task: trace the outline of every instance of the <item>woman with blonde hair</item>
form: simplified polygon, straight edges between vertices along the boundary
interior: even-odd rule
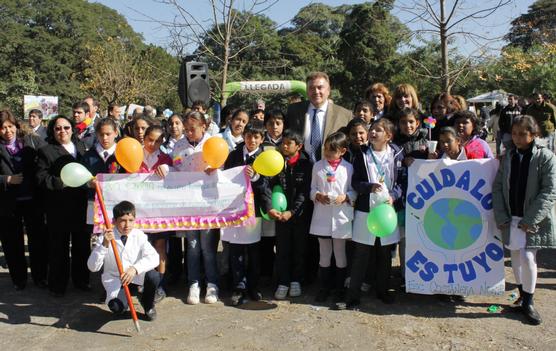
[[[396,126],[399,118],[399,114],[403,109],[408,108],[412,108],[420,111],[420,107],[418,98],[416,90],[412,85],[408,84],[400,84],[395,88],[389,108],[388,118],[393,121]],[[418,113],[421,115],[423,113]]]

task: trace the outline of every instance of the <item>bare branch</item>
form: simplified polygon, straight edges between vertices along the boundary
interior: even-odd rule
[[[499,8],[509,4],[512,0],[499,0],[498,4],[489,8],[476,11],[459,19],[447,27],[447,30],[449,30],[460,23],[466,20],[471,18],[476,19],[483,19],[489,16],[499,9]]]

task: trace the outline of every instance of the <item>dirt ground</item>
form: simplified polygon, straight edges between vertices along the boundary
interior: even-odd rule
[[[370,349],[391,350],[502,350],[514,349],[535,350],[554,350],[556,339],[556,250],[543,250],[538,255],[539,279],[535,296],[537,306],[544,320],[543,324],[536,327],[525,324],[520,316],[506,310],[499,313],[488,313],[487,308],[493,304],[507,307],[514,286],[508,282],[505,296],[493,298],[470,297],[463,303],[450,303],[431,296],[415,295],[398,292],[395,305],[385,305],[370,294],[364,295],[361,311],[333,311],[313,303],[316,286],[305,288],[305,296],[288,301],[266,301],[259,303],[248,303],[239,308],[225,305],[230,301],[226,295],[218,304],[190,306],[185,303],[186,296],[185,283],[172,287],[167,298],[157,305],[159,317],[155,322],[141,321],[142,333],[137,335],[129,318],[115,319],[99,300],[101,288],[99,275],[93,275],[94,292],[83,293],[70,288],[64,299],[54,298],[31,284],[23,291],[15,292],[6,269],[0,269],[0,350],[238,350],[366,350]],[[262,290],[266,299],[272,296],[272,288],[268,286]],[[509,282],[513,281],[508,261],[506,261],[506,276]],[[143,311],[135,299],[140,318]],[[399,283],[399,277],[393,281]]]

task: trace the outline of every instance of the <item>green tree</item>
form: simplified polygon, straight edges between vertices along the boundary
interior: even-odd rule
[[[179,65],[177,60],[159,47],[142,45],[137,46],[129,42],[124,41],[118,38],[109,37],[102,43],[88,48],[85,63],[84,80],[80,88],[99,99],[103,106],[116,102],[122,104],[136,103],[175,108],[179,108],[178,99],[176,88]]]
[[[279,31],[279,35],[282,39],[282,56],[290,62],[284,73],[290,79],[304,80],[308,73],[315,71],[326,71],[330,76],[334,76],[343,70],[343,64],[338,55],[338,48],[341,40],[340,35],[347,13],[351,8],[351,6],[332,7],[321,3],[315,3],[300,9],[292,20],[293,26]],[[333,96],[338,94],[333,91]]]
[[[536,0],[529,8],[528,12],[519,16],[511,22],[511,27],[509,32],[504,38],[509,41],[509,46],[518,47],[528,50],[535,45],[540,45],[550,43],[556,43],[556,0]]]
[[[87,45],[99,44],[105,37],[117,37],[129,42],[139,44],[142,40],[141,36],[133,31],[124,18],[115,11],[103,5],[82,0],[3,0],[0,4],[0,19],[3,28],[0,33],[0,79],[6,87],[18,85],[18,76],[15,72],[33,72],[36,89],[23,92],[59,96],[61,104],[67,106],[76,100],[82,98],[84,93],[80,88],[83,78]],[[20,99],[14,96],[9,98]],[[6,100],[0,100],[1,104]]]
[[[531,46],[526,52],[523,48],[509,47],[503,50],[501,56],[495,61],[485,67],[480,76],[480,80],[491,82],[495,88],[503,89],[510,92],[523,96],[527,96],[535,91],[546,92],[556,92],[556,44],[545,44]]]
[[[347,106],[351,106],[354,102],[362,97],[365,89],[373,82],[390,82],[393,76],[403,68],[404,61],[400,60],[398,49],[404,44],[404,40],[407,36],[408,30],[399,20],[390,13],[393,7],[394,0],[379,0],[372,3],[366,3],[354,6],[347,16],[340,34],[341,39],[337,54],[343,64],[344,70],[337,75],[340,89],[342,94],[342,100]]]
[[[38,92],[38,86],[35,81],[35,73],[30,69],[24,69],[22,70],[17,70],[11,71],[9,75],[4,79],[0,79],[0,104],[2,108],[7,107],[18,117],[23,118],[23,95],[32,95]]]

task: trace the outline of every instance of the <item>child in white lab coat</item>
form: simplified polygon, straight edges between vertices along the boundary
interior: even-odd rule
[[[324,158],[313,165],[310,197],[315,203],[310,230],[311,234],[318,236],[320,256],[319,262],[320,288],[316,298],[316,302],[325,302],[333,286],[334,290],[334,304],[344,300],[344,283],[346,276],[347,264],[345,244],[347,240],[351,239],[354,210],[353,205],[358,194],[351,188],[351,180],[353,172],[353,166],[342,158],[349,146],[348,136],[341,132],[336,132],[327,137],[324,144]],[[336,269],[331,265],[332,254],[334,254]]]
[[[148,240],[147,235],[140,230],[134,228],[136,214],[135,207],[131,202],[122,201],[113,208],[114,229],[106,230],[98,239],[87,263],[90,271],[97,272],[104,266],[102,277],[102,283],[106,291],[106,302],[111,311],[117,314],[122,313],[127,309],[127,302],[122,285],[135,284],[143,287],[143,292],[140,301],[148,320],[156,320],[156,311],[154,305],[155,292],[160,280],[160,274],[154,270],[159,265],[159,256]],[[110,245],[112,238],[116,241],[124,273],[120,276],[113,251]]]

